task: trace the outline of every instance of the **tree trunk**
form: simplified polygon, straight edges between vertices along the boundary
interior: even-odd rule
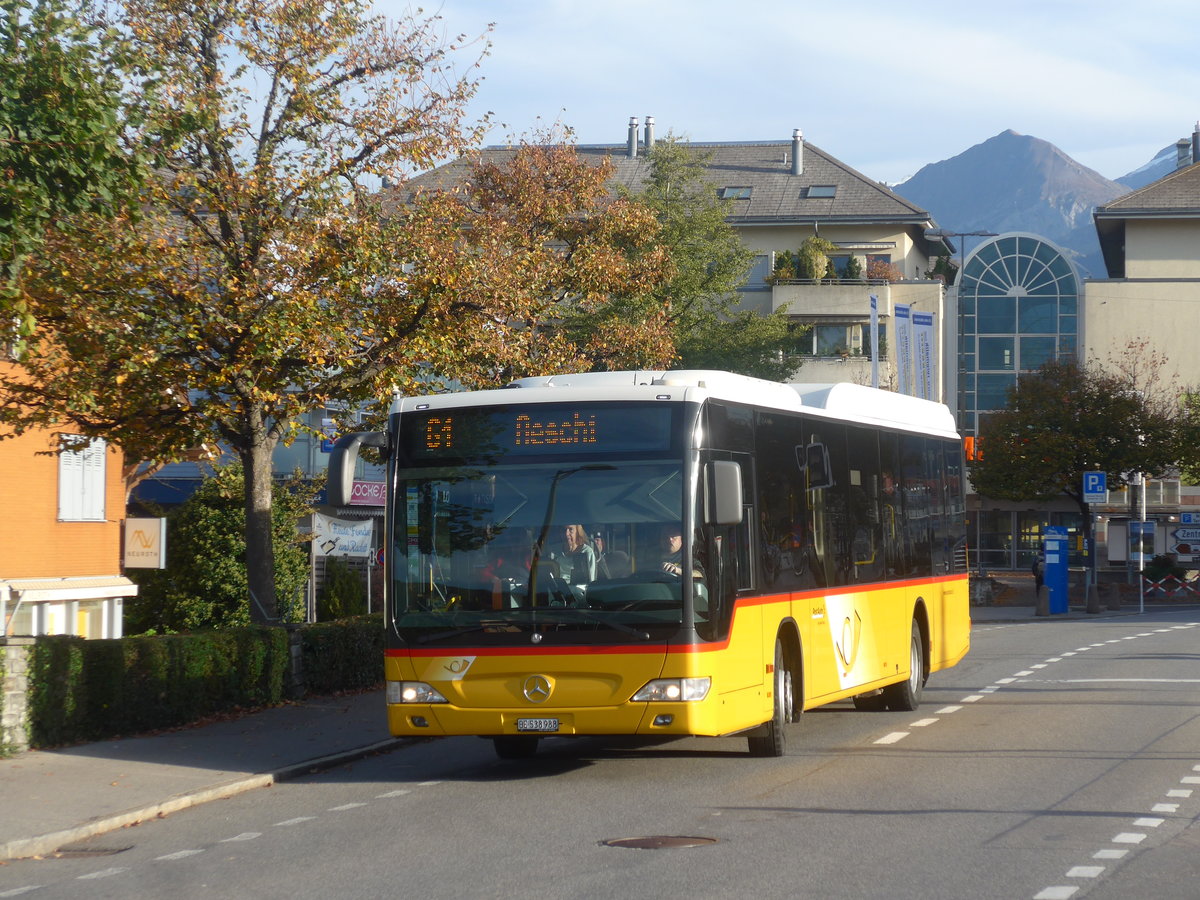
[[[252,622],[264,624],[279,624],[278,606],[276,594],[272,518],[272,460],[274,444],[264,427],[256,430],[249,447],[240,453],[244,467],[246,528],[245,532],[247,573],[249,590],[250,618]]]

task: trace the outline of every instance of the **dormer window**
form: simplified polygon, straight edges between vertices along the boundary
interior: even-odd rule
[[[830,199],[836,197],[837,185],[811,185],[806,190],[805,197],[809,199]]]
[[[750,199],[752,188],[748,186],[729,186],[718,189],[718,196],[722,199],[728,199],[737,200]]]

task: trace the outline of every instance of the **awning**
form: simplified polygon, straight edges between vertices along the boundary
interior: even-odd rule
[[[125,576],[82,576],[38,579],[0,579],[0,593],[6,588],[12,600],[27,602],[68,601],[115,598],[136,596],[139,587]]]

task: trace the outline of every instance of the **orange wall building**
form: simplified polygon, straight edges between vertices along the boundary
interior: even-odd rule
[[[0,633],[7,635],[74,634],[92,638],[121,637],[123,598],[135,595],[138,587],[121,574],[121,529],[126,510],[121,450],[98,441],[81,450],[59,453],[58,431],[39,430],[15,437],[0,431],[0,493],[5,514],[0,519]],[[11,368],[0,362],[0,377],[11,376]]]

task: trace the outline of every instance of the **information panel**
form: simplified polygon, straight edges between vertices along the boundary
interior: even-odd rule
[[[492,461],[512,457],[561,455],[628,454],[663,452],[671,449],[675,418],[680,408],[676,405],[654,404],[587,403],[583,404],[550,404],[435,410],[402,414],[400,441],[406,462],[416,464],[440,461],[485,459]]]

